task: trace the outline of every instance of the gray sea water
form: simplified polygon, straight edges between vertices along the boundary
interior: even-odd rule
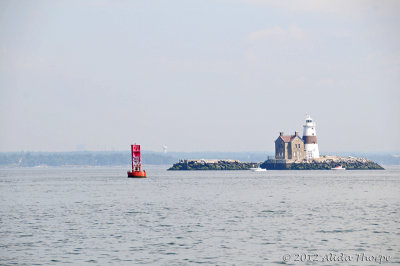
[[[0,169],[0,264],[52,265],[62,263],[104,265],[108,264],[129,265],[135,264],[180,265],[200,263],[226,265],[267,265],[285,263],[295,265],[371,265],[400,263],[400,167],[379,171],[272,171],[264,172],[236,171],[208,171],[176,172],[166,171],[166,167],[147,166],[148,179],[127,179],[125,167],[6,168]]]

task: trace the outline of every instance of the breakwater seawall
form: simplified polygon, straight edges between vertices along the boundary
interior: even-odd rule
[[[248,170],[253,167],[257,167],[258,163],[245,162],[241,162],[237,160],[211,160],[201,159],[199,160],[181,160],[177,163],[173,164],[174,165],[167,170]]]
[[[340,166],[349,170],[383,170],[384,168],[378,164],[370,160],[363,158],[348,157],[336,156],[320,156],[322,157],[309,160],[289,160],[269,159],[262,163],[259,167],[271,170],[329,170],[335,167]]]

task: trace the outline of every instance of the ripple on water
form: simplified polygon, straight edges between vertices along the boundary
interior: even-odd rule
[[[283,264],[282,255],[306,250],[318,253],[323,251],[348,253],[363,252],[373,255],[377,252],[383,251],[397,259],[395,251],[400,249],[399,216],[400,206],[398,195],[400,172],[349,172],[343,177],[327,172],[306,172],[272,171],[262,178],[255,177],[251,172],[167,172],[163,169],[150,169],[151,178],[136,183],[126,179],[125,172],[118,168],[110,169],[41,169],[35,177],[26,169],[16,169],[0,176],[0,194],[3,200],[0,212],[0,247],[2,251],[2,264],[34,264],[43,265],[65,263],[78,264],[146,264],[173,265],[199,263],[206,264],[236,264],[240,265]]]

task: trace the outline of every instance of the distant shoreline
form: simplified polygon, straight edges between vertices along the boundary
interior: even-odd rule
[[[23,167],[48,166],[106,166],[131,165],[130,151],[102,151],[98,152],[88,151],[79,151],[77,152],[0,152],[0,166]],[[171,165],[183,158],[202,159],[220,159],[229,158],[243,162],[264,162],[271,153],[253,152],[172,152],[166,153],[158,152],[144,151],[142,156],[143,164],[152,165]],[[396,153],[351,153],[345,154],[357,157],[367,158],[381,165],[400,165],[400,157],[395,155],[400,153]]]

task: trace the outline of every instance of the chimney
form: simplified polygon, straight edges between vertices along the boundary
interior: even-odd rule
[[[299,132],[297,131],[295,131],[295,136],[298,136],[299,134]]]
[[[284,132],[280,132],[280,136],[283,136],[284,134]]]

